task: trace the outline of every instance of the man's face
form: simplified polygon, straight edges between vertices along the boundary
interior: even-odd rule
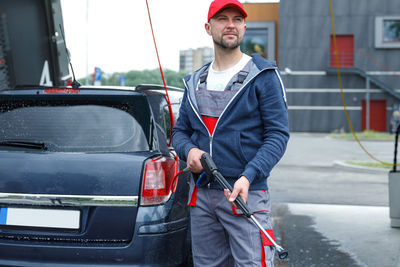
[[[207,33],[212,37],[215,44],[225,49],[236,49],[240,44],[242,42],[246,27],[245,21],[243,16],[237,9],[231,8],[227,8],[218,13],[213,17],[210,20],[205,26]]]

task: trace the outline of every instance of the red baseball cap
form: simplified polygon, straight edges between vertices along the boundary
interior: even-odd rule
[[[242,4],[237,0],[214,0],[210,5],[208,14],[208,18],[207,21],[208,21],[215,15],[220,11],[225,8],[231,7],[236,9],[242,13],[242,14],[245,18],[247,17],[247,13],[246,13]]]

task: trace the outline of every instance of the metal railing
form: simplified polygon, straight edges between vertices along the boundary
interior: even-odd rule
[[[400,94],[394,90],[392,88],[375,77],[371,75],[367,74],[366,70],[354,67],[354,62],[356,55],[360,55],[380,67],[385,69],[387,71],[394,71],[389,68],[382,63],[378,62],[376,59],[369,55],[365,52],[363,50],[355,49],[354,52],[338,52],[339,61],[338,62],[341,69],[341,73],[346,74],[356,74],[362,77],[366,80],[366,88],[369,89],[370,83],[374,83],[378,87],[390,95],[400,101]],[[329,64],[328,73],[336,73],[336,56],[335,51],[330,50]]]
[[[336,57],[336,55],[335,51],[330,51],[329,64],[330,67],[332,68],[336,68],[338,62],[339,67],[342,68],[352,68],[354,65],[354,52],[344,52],[338,51],[338,57]]]

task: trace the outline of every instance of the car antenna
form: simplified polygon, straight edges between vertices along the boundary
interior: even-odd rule
[[[72,88],[77,89],[82,85],[77,81],[76,80],[73,68],[71,61],[69,52],[67,48],[66,42],[63,29],[60,23],[59,25],[60,31],[64,42],[64,46],[66,51],[66,53],[68,60],[69,63],[72,71],[73,80],[71,84]]]

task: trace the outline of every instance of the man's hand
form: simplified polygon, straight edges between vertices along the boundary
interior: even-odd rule
[[[196,173],[201,173],[203,170],[203,168],[200,161],[201,156],[206,152],[197,148],[193,148],[189,150],[189,151],[187,159],[187,166],[190,170],[191,172]]]
[[[225,189],[224,192],[225,196],[232,206],[237,207],[235,203],[234,202],[238,195],[242,198],[245,203],[247,202],[248,192],[250,186],[250,182],[249,181],[245,176],[241,176],[235,183],[233,188],[233,192],[232,193],[228,190],[230,189]]]

